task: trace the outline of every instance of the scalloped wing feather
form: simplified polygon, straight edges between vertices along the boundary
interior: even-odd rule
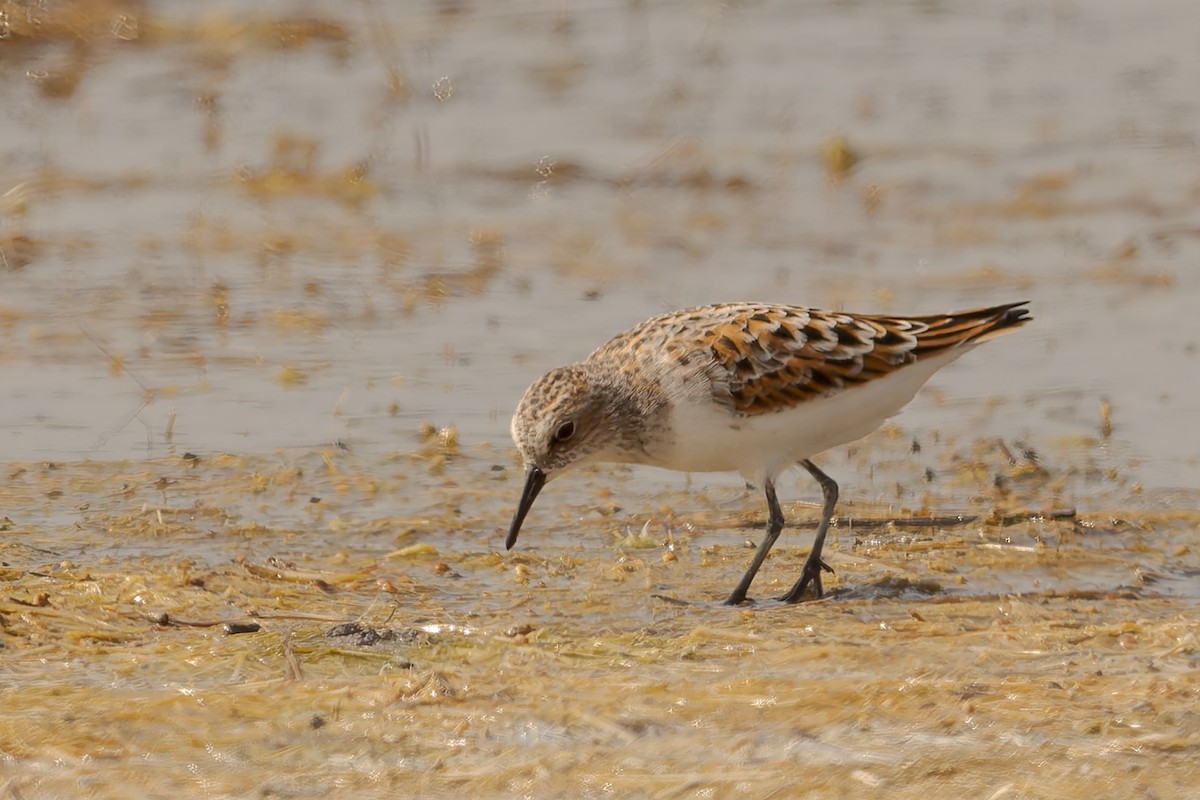
[[[837,393],[887,375],[917,361],[954,348],[973,345],[1009,331],[1029,320],[1024,302],[931,316],[899,317],[829,312],[802,307],[746,303],[715,305],[672,313],[651,319],[604,345],[591,358],[613,357],[634,350],[644,358],[664,358],[673,365],[702,372],[708,377],[714,402],[741,417],[776,412]]]

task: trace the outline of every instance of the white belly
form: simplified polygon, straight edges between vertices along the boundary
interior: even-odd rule
[[[755,483],[773,477],[801,460],[865,436],[901,410],[936,371],[973,348],[962,347],[905,367],[894,373],[825,398],[810,401],[780,412],[737,418],[709,398],[694,392],[676,402],[670,413],[670,433],[648,454],[653,465],[688,472],[736,471]]]

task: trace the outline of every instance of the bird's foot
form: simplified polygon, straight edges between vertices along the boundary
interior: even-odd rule
[[[811,585],[816,599],[821,599],[824,595],[820,572],[824,571],[833,574],[834,570],[819,556],[815,558],[810,554],[803,567],[801,577],[789,591],[777,599],[782,602],[790,604],[798,602],[804,594],[806,589]]]
[[[744,592],[735,591],[728,596],[720,605],[732,607],[748,602]]]

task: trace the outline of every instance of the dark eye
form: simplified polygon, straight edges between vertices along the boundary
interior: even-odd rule
[[[560,425],[555,432],[555,440],[559,442],[565,442],[571,439],[575,435],[576,429],[576,424],[572,421],[567,421]]]

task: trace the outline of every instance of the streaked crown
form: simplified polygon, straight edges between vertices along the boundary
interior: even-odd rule
[[[578,364],[554,369],[542,376],[527,389],[518,406],[512,421],[512,437],[524,460],[526,467],[535,466],[545,472],[548,480],[569,466],[597,459],[611,445],[613,429],[602,389],[589,379],[587,371]]]

